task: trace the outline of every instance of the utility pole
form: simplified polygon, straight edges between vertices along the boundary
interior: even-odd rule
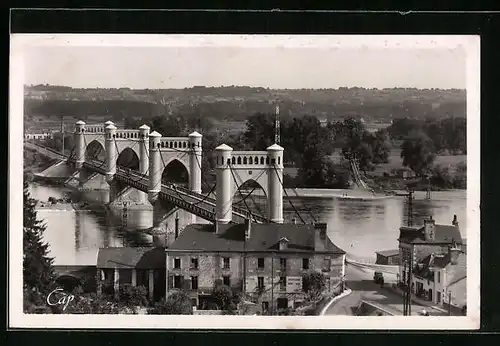
[[[62,153],[64,156],[64,130],[63,115],[61,115],[61,119],[60,130],[62,137]]]
[[[426,200],[430,200],[431,198],[431,193],[430,176],[428,175],[426,175],[427,181],[427,187],[426,196]]]
[[[412,294],[411,289],[412,281],[412,277],[413,269],[412,271],[413,265],[413,258],[414,248],[412,244],[411,248],[410,259],[409,272],[408,289],[407,287],[408,293],[408,316],[411,316],[411,296]]]
[[[451,290],[448,294],[448,315],[451,316]]]
[[[413,195],[414,191],[410,188],[408,188],[408,218],[407,222],[409,227],[411,227],[413,224]]]
[[[277,103],[275,113],[275,142],[276,144],[280,144],[280,129],[279,110],[279,106]]]

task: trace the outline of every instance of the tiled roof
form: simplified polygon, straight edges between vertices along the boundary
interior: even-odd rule
[[[103,248],[99,249],[97,261],[97,268],[124,268],[132,269],[130,268],[145,269],[158,269],[165,268],[166,262],[166,256],[163,248],[139,247],[115,247],[113,248]]]
[[[289,224],[252,224],[251,229],[250,238],[245,241],[245,224],[232,224],[220,225],[219,234],[215,234],[215,226],[211,224],[193,224],[186,227],[175,241],[167,250],[191,250],[212,252],[225,251],[262,251],[279,250],[279,242],[282,237],[288,238],[287,252],[314,252],[315,232],[318,232],[313,225]],[[326,252],[342,254],[346,253],[327,238]]]
[[[451,225],[443,225],[435,224],[435,230],[434,234],[435,238],[433,242],[425,239],[425,225],[419,228],[409,227],[401,227],[399,240],[406,243],[419,244],[446,243],[450,244],[454,241],[457,243],[462,243],[462,239],[459,228],[455,226]]]
[[[390,257],[394,256],[399,255],[399,249],[391,249],[393,250],[388,250],[378,251],[375,253],[385,257]]]

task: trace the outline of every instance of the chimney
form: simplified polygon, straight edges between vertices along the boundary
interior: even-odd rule
[[[449,248],[450,263],[451,265],[455,265],[459,262],[458,261],[461,251],[457,246],[453,246]]]
[[[452,223],[453,226],[458,227],[459,225],[457,215],[454,215]]]
[[[279,250],[282,251],[287,249],[288,248],[288,244],[289,240],[286,238],[284,237],[280,239],[279,244]]]
[[[175,239],[177,239],[179,234],[179,218],[178,213],[176,213],[175,222]]]
[[[426,220],[424,220],[424,226],[425,238],[427,241],[431,241],[435,240],[435,219],[434,221],[431,215],[430,218]]]
[[[245,218],[245,238],[246,240],[250,239],[251,235],[252,222],[251,218],[247,218],[246,220]]]
[[[327,224],[325,223],[317,223],[314,225],[315,229],[315,250],[318,251],[325,251],[326,249],[327,237],[326,232],[327,234]]]

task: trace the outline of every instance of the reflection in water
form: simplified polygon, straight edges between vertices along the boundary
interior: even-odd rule
[[[338,198],[300,198],[294,197],[291,201],[307,224],[313,221],[312,213],[317,221],[327,222],[329,235],[335,244],[351,254],[364,257],[375,257],[374,251],[397,248],[398,244],[399,228],[407,223],[407,200],[403,197],[367,200],[350,200]],[[44,219],[47,225],[46,240],[50,244],[51,256],[55,257],[55,264],[96,264],[97,248],[142,245],[152,244],[152,236],[137,231],[152,221],[152,210],[128,210],[127,233],[122,230],[121,212],[113,214],[101,207],[94,211],[59,211],[45,210],[39,211],[39,217]],[[425,192],[416,192],[413,205],[414,225],[421,225],[423,217],[433,216],[437,224],[450,224],[455,213],[458,217],[462,234],[465,238],[466,220],[466,191],[448,191],[446,192],[434,192],[430,201],[425,200]],[[33,185],[31,189],[33,198],[46,201],[50,196],[62,197],[67,190],[61,188]],[[162,206],[161,215],[169,215],[166,219],[167,230],[173,233],[176,211],[172,206]],[[286,198],[283,203],[285,222],[290,222],[295,218],[297,222],[301,221]],[[192,222],[192,215],[183,211],[178,211],[181,229]],[[86,200],[98,202],[100,194],[97,190],[84,193]],[[262,211],[266,211],[264,198],[247,199],[249,203],[257,203]],[[204,222],[197,217],[197,222]]]

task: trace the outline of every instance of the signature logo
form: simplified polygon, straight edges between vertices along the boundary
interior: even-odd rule
[[[62,310],[64,311],[72,301],[74,301],[75,297],[74,295],[67,293],[61,288],[56,288],[56,289],[49,293],[46,300],[48,305],[52,306],[56,306],[57,305],[62,306]]]

